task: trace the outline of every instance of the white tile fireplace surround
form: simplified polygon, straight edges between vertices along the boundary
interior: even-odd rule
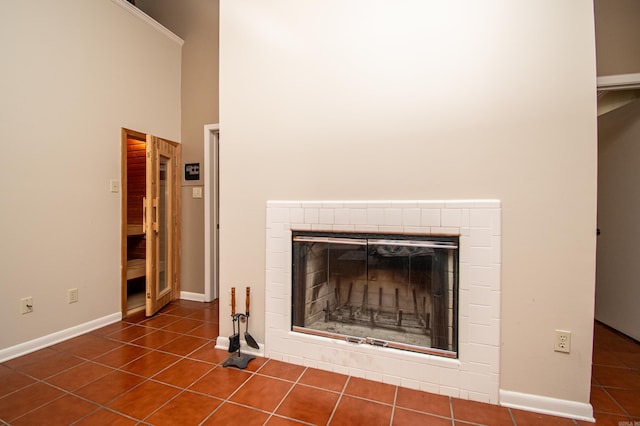
[[[442,201],[268,201],[266,231],[266,286],[265,303],[266,323],[264,352],[267,357],[293,363],[440,394],[497,404],[499,400],[501,285],[501,204],[499,200],[446,200]],[[459,358],[453,359],[388,348],[353,343],[291,331],[291,268],[292,230],[317,231],[384,233],[423,235],[459,235]]]

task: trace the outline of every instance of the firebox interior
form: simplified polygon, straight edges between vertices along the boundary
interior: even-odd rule
[[[292,331],[300,332],[361,343],[453,357],[457,356],[458,237],[448,237],[352,233],[296,232],[292,233]]]

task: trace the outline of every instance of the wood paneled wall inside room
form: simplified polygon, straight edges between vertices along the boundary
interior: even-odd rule
[[[127,141],[127,222],[130,230],[129,234],[134,234],[142,235],[143,211],[143,201],[146,191],[146,145],[145,141],[130,138]],[[127,250],[129,259],[137,258],[141,259],[145,259],[145,240],[142,237],[138,238],[129,238]]]

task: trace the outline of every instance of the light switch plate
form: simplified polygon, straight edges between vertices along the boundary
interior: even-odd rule
[[[197,198],[202,198],[202,187],[193,187],[192,190],[192,195],[194,199]]]
[[[113,193],[118,193],[120,188],[119,182],[117,179],[113,179],[109,181],[110,185],[110,191]]]

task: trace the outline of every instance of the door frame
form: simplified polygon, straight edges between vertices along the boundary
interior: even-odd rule
[[[204,126],[204,240],[204,301],[209,302],[219,297],[219,174],[219,150],[220,128],[219,124],[210,124]]]

